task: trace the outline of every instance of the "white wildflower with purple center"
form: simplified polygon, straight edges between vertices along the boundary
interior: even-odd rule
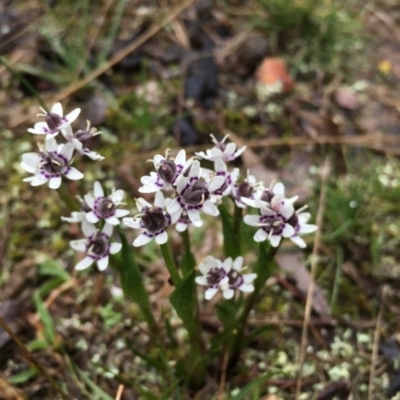
[[[44,117],[45,121],[36,123],[33,128],[29,128],[28,132],[35,134],[44,134],[49,136],[47,137],[53,137],[57,135],[60,130],[69,126],[76,120],[80,113],[80,108],[75,109],[65,116],[63,116],[63,111],[61,103],[54,103],[49,112],[41,109],[43,113],[38,114],[38,116]]]
[[[61,186],[62,175],[71,180],[77,180],[81,179],[85,176],[75,168],[70,166],[72,162],[74,148],[72,144],[68,143],[64,145],[58,145],[56,141],[53,137],[49,137],[45,142],[45,148],[41,148],[39,153],[26,153],[22,155],[21,167],[28,172],[35,175],[24,179],[25,182],[29,182],[33,186],[38,186],[49,182],[49,187],[52,189],[57,189]]]
[[[200,285],[207,286],[207,290],[205,292],[205,299],[210,300],[217,293],[219,289],[223,292],[223,297],[226,299],[232,299],[237,289],[246,292],[250,292],[254,291],[254,287],[253,282],[258,275],[254,273],[244,274],[242,272],[246,267],[242,267],[243,261],[243,257],[239,256],[234,261],[229,257],[223,262],[211,256],[207,256],[204,262],[199,264],[198,268],[203,275],[196,277],[195,281]]]
[[[168,226],[176,222],[179,217],[179,214],[172,214],[165,211],[165,200],[162,192],[158,191],[155,195],[154,206],[142,198],[137,199],[137,207],[140,214],[132,218],[124,218],[123,222],[125,225],[134,229],[143,229],[143,231],[133,242],[133,246],[138,247],[146,244],[155,239],[156,243],[160,244],[164,244],[168,241],[168,236],[166,229]]]
[[[261,215],[246,215],[244,218],[244,222],[249,225],[254,226],[259,228],[254,236],[254,240],[257,242],[261,242],[268,239],[273,247],[277,247],[280,244],[282,237],[289,238],[295,234],[295,228],[289,223],[289,219],[294,215],[294,208],[290,205],[285,205],[281,207],[279,213],[266,207],[261,207],[260,209]]]
[[[298,198],[298,196],[294,196],[290,198],[285,198],[285,188],[283,184],[279,182],[272,184],[269,188],[265,188],[262,184],[253,198],[244,198],[242,201],[246,204],[256,208],[267,207],[277,212],[279,212],[281,208],[285,206],[292,205]]]
[[[70,242],[70,246],[75,250],[79,252],[86,252],[86,256],[75,266],[75,269],[80,270],[86,269],[96,262],[98,269],[102,271],[106,269],[109,263],[109,255],[118,253],[121,249],[122,243],[110,242],[113,229],[112,225],[106,223],[101,231],[97,230],[92,224],[82,226],[86,238],[72,241]]]
[[[232,196],[234,200],[237,207],[241,208],[245,208],[248,206],[247,199],[254,202],[255,198],[256,189],[258,182],[255,177],[248,172],[246,177],[244,181],[242,181],[239,185],[235,184],[232,191]]]
[[[103,220],[112,225],[118,225],[120,222],[119,218],[125,217],[129,214],[128,210],[117,208],[122,202],[125,193],[121,190],[114,190],[109,196],[105,196],[103,188],[99,182],[95,182],[93,194],[87,194],[85,197],[85,201],[90,210],[86,215],[86,217],[89,222],[94,224],[101,220]]]
[[[301,248],[305,248],[306,244],[304,240],[300,237],[300,235],[312,233],[318,229],[317,225],[307,223],[311,216],[310,213],[302,212],[305,208],[304,206],[302,209],[296,211],[288,221],[289,224],[293,226],[294,230],[294,234],[289,237],[291,241]]]
[[[90,150],[87,146],[91,139],[101,133],[96,130],[96,128],[90,128],[90,123],[88,120],[86,129],[76,131],[74,134],[70,125],[62,129],[62,134],[67,141],[72,143],[75,149],[78,153],[86,156],[95,161],[99,160],[100,161],[105,158],[96,152]]]
[[[190,169],[188,177],[181,176],[177,183],[177,195],[170,203],[167,208],[168,212],[173,214],[177,213],[179,217],[182,213],[185,210],[190,220],[194,226],[199,227],[203,225],[203,222],[200,216],[200,211],[212,216],[216,216],[219,215],[219,211],[215,204],[219,197],[212,194],[223,185],[226,177],[211,175],[207,182],[204,178],[200,178],[201,172],[200,164],[198,160],[194,160]]]
[[[218,195],[222,197],[226,196],[230,194],[234,191],[235,185],[239,177],[239,169],[235,168],[229,172],[226,163],[222,159],[218,158],[214,163],[214,168],[216,176],[224,177],[224,184],[219,188],[212,193]]]
[[[186,153],[184,149],[181,149],[178,153],[174,160],[169,157],[169,150],[167,150],[165,156],[157,155],[151,160],[156,168],[156,172],[151,172],[149,176],[144,176],[140,179],[143,186],[139,188],[139,191],[143,193],[152,193],[161,190],[173,190],[178,179],[187,169],[192,163],[193,159],[186,160]]]
[[[246,146],[242,147],[241,149],[237,149],[236,143],[231,142],[225,145],[225,142],[229,135],[227,135],[220,141],[217,140],[213,134],[210,134],[212,142],[216,145],[211,149],[207,149],[206,152],[196,152],[195,154],[200,158],[212,161],[219,159],[223,160],[224,162],[228,162],[233,160],[240,156],[245,150]]]
[[[79,211],[72,211],[70,216],[68,217],[61,217],[61,220],[70,223],[81,223],[81,227],[82,231],[85,229],[82,225],[92,225],[86,218],[87,213],[91,210],[86,203],[84,199],[78,197],[78,199],[81,205],[81,210]]]

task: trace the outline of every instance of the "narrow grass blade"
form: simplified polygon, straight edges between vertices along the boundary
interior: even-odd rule
[[[138,305],[151,330],[156,331],[158,330],[156,322],[152,312],[149,297],[145,287],[142,274],[135,260],[132,249],[121,229],[119,231],[122,245],[121,256],[121,262],[117,267],[120,278],[123,291],[125,296],[136,302]]]
[[[223,233],[224,241],[223,245],[225,256],[235,258],[241,255],[241,246],[238,237],[233,228],[233,224],[232,219],[224,205],[220,205],[219,209],[221,217]]]
[[[35,291],[33,297],[36,308],[39,314],[41,320],[44,326],[44,334],[46,341],[50,344],[54,346],[55,342],[55,332],[52,319],[50,314],[44,304],[40,295],[39,291]]]

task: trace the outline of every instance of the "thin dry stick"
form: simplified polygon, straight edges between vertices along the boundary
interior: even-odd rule
[[[307,294],[304,319],[300,349],[299,360],[299,369],[296,387],[296,399],[298,399],[300,395],[302,384],[302,372],[305,356],[305,352],[308,336],[308,327],[310,323],[310,318],[315,287],[315,279],[318,255],[320,246],[322,227],[323,217],[325,209],[326,193],[326,183],[330,168],[330,163],[326,157],[321,173],[321,191],[319,201],[319,207],[316,222],[318,229],[315,236],[311,264],[311,278]]]
[[[368,391],[368,400],[373,400],[373,391],[374,387],[373,383],[373,379],[375,375],[375,367],[377,362],[379,347],[380,333],[382,322],[384,306],[384,300],[386,296],[387,286],[384,286],[382,292],[382,299],[379,310],[376,322],[376,325],[374,333],[374,339],[371,360]]]
[[[115,399],[116,400],[120,400],[122,396],[124,389],[124,385],[120,384],[118,388],[117,393]]]
[[[225,390],[226,378],[227,369],[228,365],[229,357],[229,352],[227,347],[224,352],[222,363],[222,367],[220,383],[219,388],[219,390],[222,398]]]
[[[0,325],[7,333],[15,343],[29,362],[40,371],[40,372],[48,381],[55,392],[59,393],[64,400],[71,400],[70,398],[61,388],[44,368],[35,358],[19,338],[2,318],[0,316]]]
[[[163,18],[160,22],[155,24],[150,28],[134,42],[117,52],[114,57],[107,62],[100,66],[85,77],[79,81],[72,84],[68,87],[60,92],[53,98],[53,102],[57,102],[67,97],[93,80],[116,64],[148,40],[170,22],[193,2],[195,0],[185,0]],[[34,117],[34,115],[27,115],[10,126],[10,129],[14,128],[24,122]]]

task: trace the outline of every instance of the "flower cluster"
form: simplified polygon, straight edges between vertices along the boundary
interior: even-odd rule
[[[83,173],[71,166],[75,152],[87,156],[93,160],[103,160],[102,156],[95,152],[90,150],[87,146],[93,136],[99,133],[94,129],[90,129],[89,123],[86,130],[79,130],[74,133],[72,129],[71,124],[76,120],[80,113],[80,109],[78,107],[64,117],[61,103],[55,103],[48,112],[44,110],[38,116],[43,117],[44,121],[36,123],[33,128],[29,128],[28,132],[37,135],[43,135],[45,139],[45,144],[39,143],[39,153],[34,152],[23,154],[21,166],[26,171],[34,175],[24,179],[25,182],[30,182],[32,186],[38,186],[47,183],[51,189],[58,189],[61,185],[63,175],[70,180],[79,180],[84,177]],[[56,138],[60,132],[64,143],[57,144]]]
[[[72,180],[81,180],[85,175],[72,166],[74,152],[96,161],[104,159],[101,155],[89,149],[90,139],[99,134],[88,122],[86,129],[73,131],[71,124],[76,120],[80,113],[80,108],[76,109],[64,116],[62,107],[60,103],[55,103],[48,112],[44,110],[38,116],[43,117],[44,121],[36,123],[33,128],[27,129],[30,133],[44,136],[44,143],[39,143],[39,153],[26,153],[22,155],[21,167],[33,175],[24,179],[33,186],[37,186],[47,183],[51,189],[59,189],[62,184],[62,176]],[[86,195],[84,199],[80,199],[81,210],[72,212],[70,217],[61,217],[65,222],[80,223],[85,239],[71,241],[70,246],[77,251],[85,252],[86,256],[74,267],[79,270],[85,269],[95,262],[100,270],[107,268],[109,261],[109,255],[119,252],[121,248],[121,243],[111,242],[113,227],[121,223],[119,219],[128,215],[129,211],[118,208],[122,201],[124,194],[122,190],[117,190],[106,196],[99,182],[95,182],[93,192]],[[57,143],[56,136],[62,139],[64,143]],[[99,229],[94,225],[101,221],[101,228]]]
[[[164,245],[168,240],[168,228],[173,224],[178,232],[184,232],[191,225],[196,228],[203,226],[203,214],[219,216],[219,204],[228,196],[239,210],[249,209],[243,220],[246,224],[258,228],[254,236],[255,242],[269,241],[273,247],[278,247],[283,238],[288,238],[301,248],[307,246],[301,236],[315,231],[317,225],[307,224],[311,216],[301,208],[297,210],[293,207],[298,196],[286,198],[283,183],[276,183],[267,188],[248,172],[245,178],[240,180],[239,168],[229,168],[229,163],[245,152],[245,147],[238,149],[235,143],[227,143],[227,135],[220,142],[211,134],[214,147],[203,152],[197,152],[196,156],[188,159],[182,148],[173,159],[168,149],[165,156],[155,155],[151,161],[155,170],[148,175],[142,177],[139,192],[149,194],[154,192],[154,204],[142,198],[136,199],[137,214],[128,218],[129,211],[120,207],[124,196],[122,189],[106,194],[99,182],[95,182],[93,191],[80,199],[81,209],[62,219],[68,222],[80,223],[85,239],[71,241],[71,247],[87,254],[75,268],[84,269],[96,262],[100,270],[107,268],[109,255],[118,252],[122,245],[111,241],[113,227],[119,224],[122,217],[124,226],[142,230],[132,243],[136,247],[145,245],[154,239],[157,244]],[[33,128],[27,129],[32,134],[45,136],[44,144],[39,144],[39,153],[27,153],[22,156],[21,167],[33,175],[24,180],[35,186],[47,183],[51,189],[58,189],[61,185],[63,176],[72,180],[82,179],[84,175],[72,166],[74,154],[84,155],[93,160],[103,160],[102,156],[88,148],[89,140],[99,133],[88,124],[86,129],[73,131],[71,125],[81,113],[78,108],[64,116],[61,104],[56,102],[50,110],[38,115],[45,120],[35,124]],[[229,258],[222,262],[210,256],[198,266],[202,276],[195,278],[198,284],[207,286],[206,299],[212,298],[220,288],[225,298],[232,298],[236,289],[246,292],[254,290],[252,283],[256,274],[242,274],[243,257],[239,257],[233,261]],[[213,163],[213,169],[202,168],[201,159]],[[63,143],[57,143],[56,137],[63,139]]]
[[[223,262],[211,256],[207,256],[204,262],[199,264],[198,268],[202,274],[195,279],[199,285],[207,286],[205,293],[205,299],[210,300],[217,293],[219,289],[223,292],[223,297],[226,299],[231,299],[234,295],[236,289],[245,292],[250,292],[254,291],[253,281],[258,276],[254,273],[243,274],[242,271],[247,267],[242,267],[243,261],[243,257],[239,256],[233,262],[232,258],[228,258]]]

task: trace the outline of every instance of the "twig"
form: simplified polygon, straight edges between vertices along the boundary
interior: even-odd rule
[[[124,385],[120,384],[118,388],[117,393],[115,399],[116,400],[120,400],[122,396],[124,389]]]
[[[48,381],[55,392],[59,393],[64,400],[71,400],[70,398],[61,388],[50,375],[41,364],[38,363],[38,362],[32,354],[26,347],[16,334],[12,330],[4,320],[0,316],[0,325],[8,334],[15,343],[20,350],[28,361],[36,368],[40,371],[40,372],[46,379]]]
[[[300,349],[299,358],[299,369],[296,387],[296,399],[299,399],[302,385],[302,371],[305,358],[305,352],[308,335],[308,327],[310,324],[310,320],[315,284],[315,279],[321,236],[323,217],[325,209],[326,193],[326,183],[329,172],[329,163],[328,158],[326,158],[321,173],[321,191],[319,201],[319,207],[316,222],[318,229],[316,233],[312,256],[311,267],[311,278],[307,294],[304,319]]]
[[[376,322],[376,328],[375,326],[373,346],[371,357],[370,370],[368,390],[368,400],[373,400],[373,390],[374,388],[373,379],[375,375],[375,367],[377,362],[379,346],[380,334],[381,327],[384,307],[383,300],[380,304],[379,310]],[[382,300],[385,299],[387,291],[387,286],[384,286],[382,292]]]

